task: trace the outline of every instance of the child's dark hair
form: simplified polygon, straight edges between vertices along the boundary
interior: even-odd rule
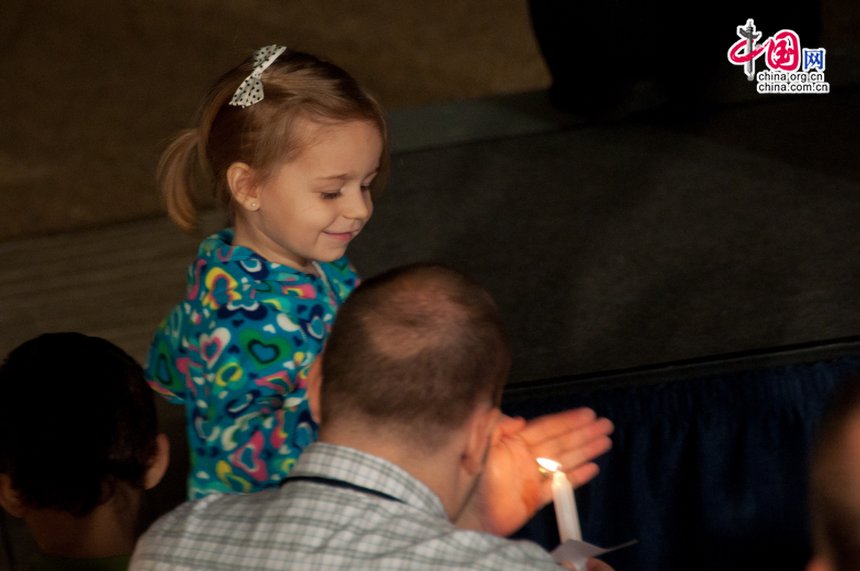
[[[180,132],[163,153],[158,170],[159,185],[166,201],[169,216],[182,230],[191,231],[198,225],[197,188],[206,177],[214,188],[214,197],[231,219],[236,213],[226,178],[227,168],[236,161],[246,163],[264,180],[279,163],[295,157],[307,142],[301,140],[293,126],[297,118],[329,123],[335,123],[358,120],[371,122],[378,128],[384,144],[379,171],[370,187],[375,196],[381,191],[387,177],[389,154],[387,124],[381,107],[374,97],[362,88],[352,76],[338,66],[309,54],[287,49],[262,73],[264,99],[247,107],[232,106],[229,102],[238,87],[254,70],[252,57],[217,80],[200,110],[197,126]]]
[[[12,351],[0,367],[0,473],[7,474],[21,501],[29,507],[57,509],[81,517],[112,497],[121,481],[141,489],[145,475],[157,451],[157,419],[152,391],[145,382],[141,366],[124,351],[106,340],[77,333],[53,333],[39,336],[22,344]]]

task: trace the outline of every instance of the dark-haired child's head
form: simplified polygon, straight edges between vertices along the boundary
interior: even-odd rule
[[[55,510],[81,519],[125,490],[142,490],[156,484],[166,468],[166,443],[157,432],[156,412],[152,392],[144,380],[141,366],[121,349],[106,340],[77,333],[53,333],[39,336],[22,344],[12,351],[0,367],[0,501],[11,514],[20,517],[29,510]]]

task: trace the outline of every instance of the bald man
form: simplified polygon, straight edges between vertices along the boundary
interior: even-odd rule
[[[534,543],[504,539],[551,499],[550,484],[538,473],[535,456],[550,456],[560,461],[573,481],[580,485],[597,474],[591,459],[609,449],[612,424],[584,408],[527,422],[503,418],[498,407],[510,364],[510,350],[497,308],[487,291],[455,271],[436,265],[419,265],[393,270],[363,283],[341,307],[322,358],[316,361],[309,377],[308,399],[320,427],[320,440],[305,450],[281,488],[245,496],[213,496],[184,505],[157,522],[139,542],[132,569],[446,569],[559,569],[548,553]],[[602,563],[592,559],[590,569],[605,569]]]

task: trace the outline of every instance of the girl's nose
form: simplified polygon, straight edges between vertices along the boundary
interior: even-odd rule
[[[369,192],[358,189],[357,191],[348,193],[344,205],[343,216],[349,219],[365,220],[369,217],[372,207],[371,196]]]

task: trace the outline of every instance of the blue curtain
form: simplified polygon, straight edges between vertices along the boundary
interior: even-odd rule
[[[616,423],[613,450],[599,460],[601,475],[576,492],[585,541],[608,547],[635,538],[639,543],[602,558],[619,570],[802,570],[810,555],[807,516],[808,453],[829,394],[839,382],[860,372],[860,357],[848,356],[830,360],[700,377],[645,384],[630,382],[620,387],[579,389],[577,383],[558,382],[531,392],[517,385],[506,395],[503,407],[508,414],[530,417],[578,406],[589,406]],[[517,535],[535,540],[551,550],[558,542],[554,513],[550,505]]]

